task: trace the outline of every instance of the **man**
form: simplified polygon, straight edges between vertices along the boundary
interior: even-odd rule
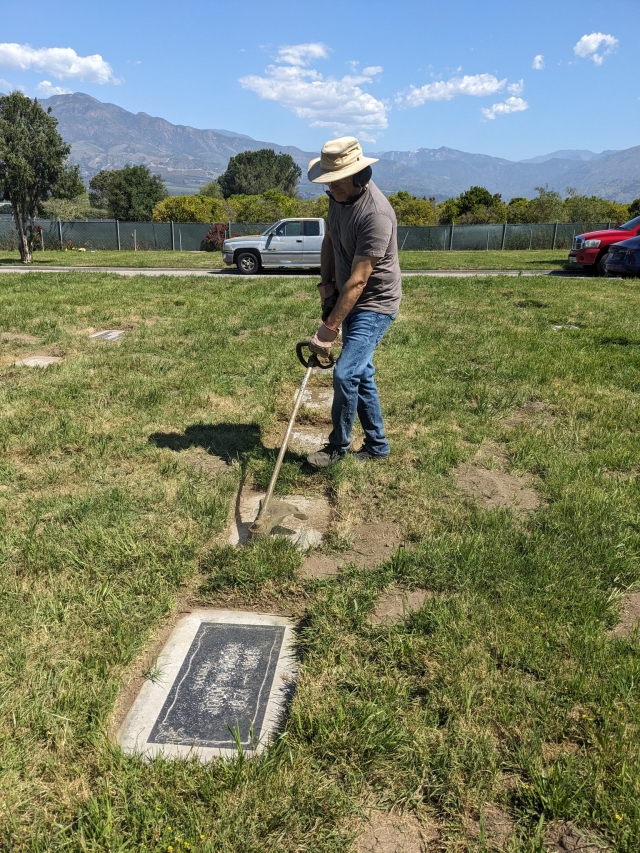
[[[384,428],[372,361],[374,351],[396,315],[402,295],[397,246],[397,223],[393,208],[371,179],[371,166],[378,158],[365,158],[358,140],[352,136],[329,141],[323,146],[321,157],[310,161],[308,172],[310,182],[329,184],[328,228],[322,245],[321,262],[322,281],[318,286],[323,306],[323,322],[309,343],[311,349],[318,354],[328,354],[341,326],[343,347],[334,369],[334,399],[332,409],[332,429],[327,446],[307,458],[314,468],[324,468],[340,460],[350,448],[352,428],[357,413],[365,434],[363,447],[354,454],[358,461],[387,459],[390,451]]]

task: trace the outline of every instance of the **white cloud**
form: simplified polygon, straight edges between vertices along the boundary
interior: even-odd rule
[[[101,84],[120,82],[114,78],[112,67],[98,54],[83,57],[78,55],[72,48],[42,48],[36,49],[27,44],[7,43],[0,43],[0,66],[13,68],[21,70],[34,70],[50,74],[58,79],[72,78],[84,81]]]
[[[545,67],[544,55],[539,54],[534,57],[531,67],[535,70],[543,70]]]
[[[504,89],[507,79],[500,80],[492,74],[485,73],[476,75],[465,75],[461,77],[453,77],[446,81],[439,81],[423,85],[419,88],[412,86],[407,94],[398,96],[397,101],[408,107],[417,107],[429,100],[437,101],[444,100],[450,100],[457,96],[463,95],[479,97],[491,95]]]
[[[482,108],[481,112],[485,120],[494,120],[497,115],[504,115],[527,110],[529,105],[524,99],[517,97],[509,97],[504,102],[493,104],[491,108]]]
[[[338,79],[324,76],[316,70],[306,67],[312,59],[325,58],[329,55],[329,48],[319,43],[282,47],[278,53],[278,64],[268,66],[263,76],[251,75],[242,77],[239,82],[243,87],[256,93],[262,99],[276,101],[302,119],[309,121],[310,126],[331,128],[340,133],[357,133],[364,141],[375,141],[374,133],[387,128],[387,104],[363,90],[362,86],[383,70],[380,66],[371,66],[358,73],[352,62],[354,73]]]
[[[296,45],[286,46],[279,48],[277,61],[296,66],[307,66],[310,61],[317,59],[323,59],[328,57],[329,51],[328,47],[321,43],[307,43]]]
[[[611,35],[595,32],[590,34],[582,36],[574,46],[573,50],[575,55],[593,60],[594,64],[601,65],[605,57],[612,52],[618,44],[618,39]]]
[[[38,92],[45,97],[49,97],[55,95],[71,94],[73,90],[62,87],[53,86],[51,82],[44,79],[37,87]]]
[[[507,91],[511,94],[515,96],[519,96],[524,90],[524,82],[522,78],[521,80],[515,83],[511,84],[507,87]]]

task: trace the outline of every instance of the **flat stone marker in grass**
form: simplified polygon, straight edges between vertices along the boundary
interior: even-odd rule
[[[289,495],[282,499],[292,504],[302,513],[308,516],[306,520],[298,519],[292,515],[285,518],[281,524],[273,529],[272,534],[284,536],[301,550],[305,551],[320,544],[328,528],[330,519],[330,508],[325,498],[309,498],[299,495]],[[228,542],[233,545],[244,545],[248,542],[249,529],[257,517],[264,494],[248,490],[243,490],[236,504]]]
[[[46,356],[31,356],[23,359],[16,360],[14,363],[15,366],[35,367],[44,368],[62,361],[62,357]]]
[[[176,758],[198,757],[203,762],[220,757],[237,756],[236,739],[248,755],[258,754],[266,745],[271,735],[281,723],[285,705],[294,688],[297,669],[293,649],[293,622],[283,617],[246,612],[202,609],[194,611],[179,621],[157,661],[157,674],[145,682],[118,732],[118,741],[125,754],[140,754],[148,760],[155,757]]]
[[[310,389],[306,389],[303,394],[302,401],[302,405],[311,410],[324,411],[330,412],[331,410],[334,396],[332,388],[324,387],[315,387]],[[297,398],[297,391],[294,398]]]
[[[317,426],[303,426],[293,428],[290,438],[288,447],[292,451],[304,455],[319,450],[327,443],[329,430],[320,431]]]
[[[91,338],[96,339],[101,339],[107,341],[115,341],[120,339],[125,334],[124,330],[104,330],[90,335]]]

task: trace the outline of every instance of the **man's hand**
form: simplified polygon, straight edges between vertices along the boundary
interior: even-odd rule
[[[322,323],[312,338],[308,342],[309,349],[318,355],[328,356],[330,354],[332,345],[337,337],[337,331],[330,329]]]

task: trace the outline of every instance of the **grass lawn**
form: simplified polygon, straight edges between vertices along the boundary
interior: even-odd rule
[[[542,269],[563,269],[567,259],[567,250],[547,251],[468,251],[406,251],[400,252],[401,269]],[[217,269],[224,267],[220,252],[122,251],[68,252],[46,251],[34,253],[34,264],[50,266],[66,265],[79,266],[110,266],[115,267]],[[0,251],[0,265],[20,264],[17,252]]]
[[[350,459],[322,473],[306,473],[301,456],[288,454],[281,488],[326,495],[334,510],[335,548],[359,522],[394,523],[402,529],[406,546],[367,572],[351,564],[337,579],[302,581],[299,554],[281,539],[236,551],[224,545],[224,527],[241,471],[258,483],[267,479],[302,373],[292,349],[317,323],[316,287],[306,279],[235,280],[232,287],[211,280],[38,273],[2,276],[0,288],[0,849],[16,851],[168,851],[337,853],[348,850],[370,807],[418,820],[438,838],[433,851],[541,851],[555,826],[590,832],[621,853],[637,852],[640,833],[640,647],[637,636],[612,636],[627,591],[639,582],[640,294],[633,280],[465,279],[410,278],[400,314],[377,352],[378,380],[393,452],[387,464],[358,466]],[[282,735],[260,758],[212,763],[143,761],[123,756],[110,737],[119,693],[154,638],[186,604],[197,603],[281,611],[299,617],[300,680]],[[534,512],[487,506],[460,489],[459,473],[474,465],[507,482],[527,482],[541,502]],[[372,625],[367,618],[381,592],[399,583],[431,592],[421,611],[393,626]],[[13,367],[14,359],[34,351],[63,357],[61,363],[43,370]],[[117,344],[88,338],[93,329],[127,328]],[[510,838],[496,849],[498,824]],[[220,456],[240,463],[221,467]]]

